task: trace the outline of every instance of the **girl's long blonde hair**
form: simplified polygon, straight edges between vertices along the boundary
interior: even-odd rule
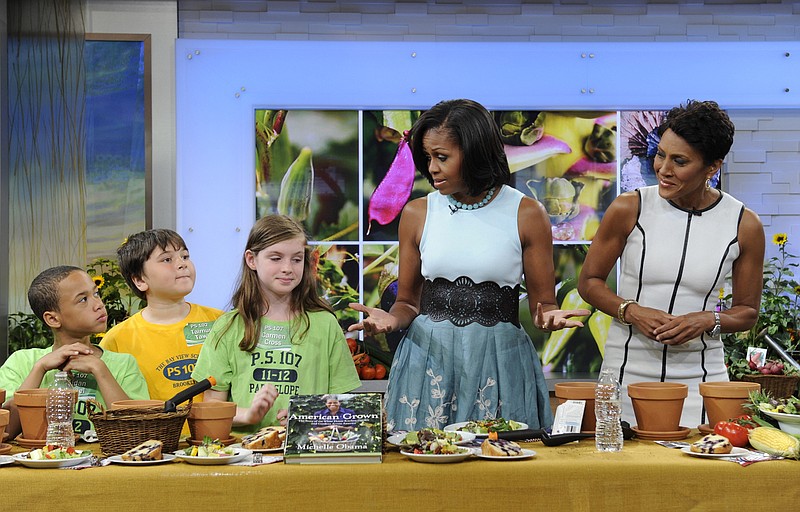
[[[244,324],[244,336],[238,345],[242,351],[253,352],[258,342],[260,319],[265,312],[269,310],[269,302],[263,291],[257,272],[248,266],[243,252],[242,263],[238,285],[230,303],[236,311],[226,329],[240,316]],[[292,335],[292,340],[301,340],[310,328],[308,312],[325,310],[333,313],[332,307],[319,296],[317,285],[316,270],[310,247],[306,244],[304,255],[303,276],[300,283],[291,292],[291,309],[297,315],[292,323],[292,332],[299,332],[302,325],[302,331],[296,338]],[[307,235],[302,225],[290,217],[283,215],[271,214],[259,219],[252,228],[245,248],[255,254],[271,246],[284,241],[300,237],[307,241]]]

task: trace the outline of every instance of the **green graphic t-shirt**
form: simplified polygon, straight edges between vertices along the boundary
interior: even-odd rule
[[[146,382],[135,360],[131,355],[112,352],[105,349],[100,358],[106,365],[114,378],[131,400],[149,399],[149,395]],[[0,388],[7,389],[7,399],[11,398],[13,394],[29,375],[35,363],[42,357],[52,351],[52,347],[19,350],[12,353],[0,369]],[[76,432],[80,433],[93,428],[88,418],[87,401],[93,399],[108,408],[99,390],[98,383],[93,375],[81,372],[73,371],[71,375],[71,383],[78,389],[79,399],[76,405],[73,423]],[[47,388],[52,384],[57,370],[51,370],[44,375],[40,388]]]
[[[277,322],[262,320],[258,344],[251,354],[241,350],[238,346],[243,336],[244,326],[236,311],[225,314],[216,321],[204,344],[197,361],[192,377],[197,381],[213,376],[217,382],[213,390],[229,392],[231,400],[241,407],[249,407],[256,392],[267,383],[275,385],[279,393],[277,400],[260,424],[252,427],[235,427],[236,431],[248,432],[264,426],[278,424],[277,412],[288,407],[289,396],[300,394],[346,393],[358,387],[360,382],[342,330],[334,315],[324,311],[309,313],[310,328],[301,341],[297,340],[291,322]]]

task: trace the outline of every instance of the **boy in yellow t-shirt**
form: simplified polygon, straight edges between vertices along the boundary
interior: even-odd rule
[[[195,269],[184,241],[178,233],[167,229],[151,229],[130,236],[117,252],[121,272],[133,293],[147,301],[147,306],[136,314],[116,325],[104,336],[100,346],[112,351],[128,353],[135,357],[146,380],[151,399],[166,400],[196,382],[191,377],[198,354],[213,323],[223,312],[218,309],[188,303],[184,298],[192,291],[195,281]],[[197,402],[202,397],[194,397]]]

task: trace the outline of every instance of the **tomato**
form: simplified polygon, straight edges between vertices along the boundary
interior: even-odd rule
[[[361,378],[365,380],[372,380],[376,378],[376,372],[375,367],[371,366],[366,366],[362,368],[361,374]]]
[[[348,338],[347,341],[348,346],[351,353],[351,354],[355,354],[356,351],[358,346],[356,340],[352,338]]]
[[[751,416],[747,414],[743,414],[738,416],[735,418],[728,420],[737,424],[746,428],[746,429],[751,430],[759,425],[753,420]]]
[[[714,433],[726,437],[734,447],[744,447],[748,445],[748,429],[745,427],[734,422],[726,421],[719,421],[714,428]]]
[[[375,366],[376,373],[375,378],[378,379],[384,379],[386,376],[387,371],[385,366],[381,365],[383,364],[379,364]]]

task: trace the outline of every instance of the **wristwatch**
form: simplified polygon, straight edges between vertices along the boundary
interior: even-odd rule
[[[707,335],[712,338],[718,338],[721,333],[721,328],[720,317],[719,312],[715,311],[713,313],[714,315],[715,325],[710,331],[706,331]]]

